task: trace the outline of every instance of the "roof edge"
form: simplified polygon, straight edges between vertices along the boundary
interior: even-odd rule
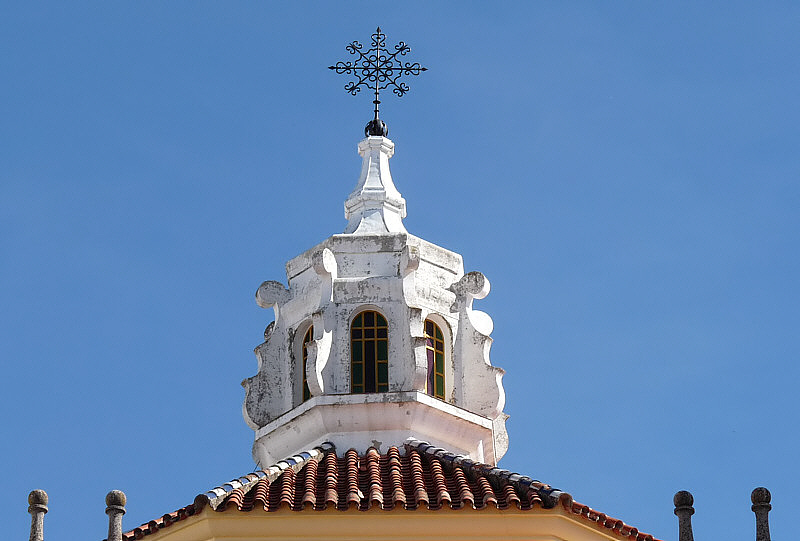
[[[242,495],[246,495],[255,485],[260,480],[265,478],[271,482],[281,475],[286,469],[293,469],[296,473],[307,463],[312,460],[318,460],[330,452],[336,452],[335,446],[329,442],[324,442],[318,446],[306,451],[301,452],[285,459],[265,469],[256,471],[212,489],[198,496],[198,498],[204,497],[215,511],[225,498],[237,489],[241,491]]]
[[[453,466],[458,465],[468,473],[474,475],[481,475],[496,483],[501,480],[507,481],[522,492],[535,491],[541,497],[544,508],[554,508],[563,496],[572,501],[572,496],[539,481],[523,475],[473,460],[466,456],[453,453],[445,449],[436,447],[420,440],[409,438],[405,443],[406,448],[414,449],[422,454],[437,458]]]
[[[196,496],[192,504],[183,507],[171,513],[167,513],[158,518],[143,524],[123,534],[123,541],[132,541],[154,533],[174,523],[200,513],[207,505],[215,510],[224,499],[235,491],[240,490],[243,495],[253,488],[259,480],[266,478],[271,482],[288,469],[300,470],[304,465],[313,460],[319,460],[327,454],[335,451],[335,447],[332,443],[324,442],[318,446],[287,458],[267,468],[253,472],[207,491]]]

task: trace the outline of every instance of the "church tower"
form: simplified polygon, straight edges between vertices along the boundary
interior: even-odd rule
[[[247,391],[242,413],[255,434],[253,458],[262,467],[327,441],[339,448],[363,452],[370,447],[383,451],[412,437],[492,465],[508,450],[501,369],[490,363],[492,320],[487,314],[473,309],[473,300],[487,296],[490,282],[479,272],[465,273],[461,255],[409,234],[403,225],[407,204],[394,184],[388,164],[396,146],[386,135],[370,135],[370,124],[357,148],[363,163],[356,186],[345,202],[346,228],[286,263],[288,286],[269,280],[260,285],[255,297],[260,306],[274,309],[274,321],[265,329],[265,341],[255,349],[259,372],[242,383]]]
[[[255,433],[253,458],[260,467],[327,442],[340,449],[363,452],[372,447],[381,453],[410,439],[426,441],[477,461],[495,465],[508,449],[502,369],[492,366],[489,357],[493,322],[487,314],[472,309],[473,300],[487,296],[490,282],[479,272],[465,273],[461,256],[408,233],[403,223],[407,204],[392,180],[389,163],[395,149],[385,123],[379,119],[379,91],[389,88],[400,97],[410,89],[400,78],[427,70],[418,63],[400,61],[411,49],[402,41],[391,51],[385,47],[385,36],[379,28],[372,38],[372,48],[366,51],[355,41],[346,48],[357,60],[337,63],[329,68],[356,78],[344,86],[354,96],[362,86],[374,91],[374,115],[357,147],[363,162],[357,184],[344,203],[346,228],[286,263],[288,286],[269,280],[260,285],[255,298],[261,307],[274,309],[274,320],[265,330],[265,341],[255,349],[259,372],[242,383],[247,391],[242,414]]]

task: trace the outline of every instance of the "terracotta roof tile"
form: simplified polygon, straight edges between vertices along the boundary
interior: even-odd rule
[[[274,466],[247,475],[198,496],[192,504],[165,515],[124,534],[125,541],[142,538],[199,512],[207,505],[219,513],[233,508],[243,513],[258,509],[269,512],[284,508],[295,511],[335,509],[344,511],[350,509],[367,510],[375,507],[386,510],[398,508],[413,510],[421,508],[435,510],[447,507],[454,509],[515,508],[525,511],[561,505],[566,511],[596,524],[629,541],[654,541],[653,537],[643,533],[619,520],[607,516],[573,500],[571,496],[532,478],[477,462],[417,440],[408,440],[403,447],[390,447],[384,455],[371,447],[362,456],[352,449],[339,456],[329,442],[280,462]]]

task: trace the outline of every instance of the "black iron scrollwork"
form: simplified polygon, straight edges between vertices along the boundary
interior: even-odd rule
[[[346,46],[346,50],[352,55],[357,55],[356,59],[352,61],[340,61],[328,68],[339,74],[353,75],[356,79],[348,82],[343,88],[352,95],[358,94],[363,86],[374,91],[374,117],[365,129],[366,135],[388,135],[388,130],[385,124],[378,118],[379,106],[379,91],[391,88],[393,93],[399,97],[405,95],[410,89],[406,82],[399,79],[404,76],[416,76],[428,69],[415,62],[405,62],[400,58],[406,55],[411,49],[405,42],[401,41],[394,47],[394,53],[386,49],[386,37],[378,26],[376,32],[371,37],[371,48],[364,51],[361,43],[355,40]]]

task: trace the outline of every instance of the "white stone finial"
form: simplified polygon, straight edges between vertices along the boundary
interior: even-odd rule
[[[402,221],[406,214],[406,202],[393,183],[388,162],[394,152],[394,144],[389,138],[378,136],[371,136],[362,140],[358,146],[358,151],[363,159],[361,172],[357,186],[345,202],[345,218],[349,221],[344,233],[353,234],[407,233]]]

